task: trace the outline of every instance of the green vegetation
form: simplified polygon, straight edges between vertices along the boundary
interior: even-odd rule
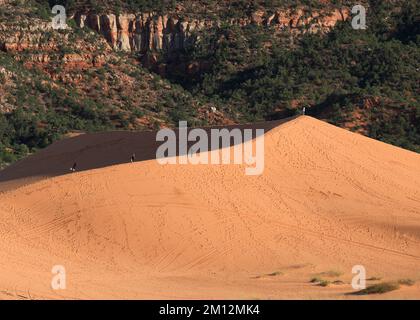
[[[400,287],[398,283],[390,282],[384,282],[386,283],[381,283],[368,286],[367,288],[353,293],[355,295],[360,295],[379,294],[383,294],[391,291],[398,290]]]
[[[70,13],[81,8],[102,12],[139,12],[152,11],[165,13],[177,11],[182,15],[221,21],[220,26],[208,27],[201,31],[194,31],[198,40],[191,47],[177,53],[155,52],[158,62],[170,66],[197,63],[199,72],[195,73],[180,72],[178,68],[168,68],[164,79],[138,66],[139,55],[106,51],[106,41],[95,33],[76,27],[74,20],[68,20],[72,30],[42,33],[39,44],[56,44],[56,51],[48,51],[49,61],[44,73],[24,66],[34,55],[43,53],[42,49],[25,50],[15,55],[0,51],[0,65],[7,71],[0,73],[0,89],[2,112],[0,116],[0,166],[10,163],[53,142],[72,130],[92,131],[118,129],[159,128],[161,124],[176,125],[179,120],[186,120],[192,125],[204,125],[207,119],[198,109],[214,105],[225,117],[238,122],[280,119],[300,113],[302,108],[306,106],[308,114],[397,146],[420,152],[420,20],[420,4],[417,0],[399,1],[366,0],[368,7],[368,30],[353,30],[348,22],[340,24],[329,34],[305,34],[301,36],[292,35],[288,27],[280,32],[272,27],[249,24],[245,26],[228,24],[229,19],[246,17],[261,8],[270,13],[279,8],[295,8],[304,4],[309,11],[325,7],[318,1],[257,0],[210,1],[134,0],[92,1],[63,0],[59,1],[31,0],[23,7],[21,1],[10,2],[23,18],[18,20],[7,10],[0,10],[2,21],[20,25],[28,18],[51,19],[50,9],[53,4],[64,4]],[[82,70],[65,69],[61,60],[67,54],[82,54],[91,44],[94,55],[104,55],[110,60]],[[353,3],[349,1],[331,1],[330,8]],[[79,79],[69,85],[61,77]]]
[[[330,282],[331,281],[325,280],[321,280],[318,285],[322,287],[326,287],[329,286]]]
[[[323,287],[327,287],[330,283],[330,281],[323,279],[319,277],[315,277],[311,279],[310,282],[311,283],[317,284],[319,286]]]
[[[252,278],[257,279],[269,277],[274,277],[279,276],[284,274],[280,271],[276,271],[274,272],[262,275],[258,275]]]
[[[323,280],[319,277],[314,277],[312,278],[311,278],[310,282],[313,283],[317,283]]]
[[[202,124],[197,120],[196,111],[196,102],[190,93],[185,91],[182,87],[175,85],[168,86],[168,82],[155,75],[150,83],[143,79],[146,70],[136,68],[139,77],[136,81],[143,84],[143,90],[122,92],[120,80],[117,80],[111,85],[120,89],[117,94],[113,91],[108,94],[104,94],[102,85],[113,75],[111,66],[107,65],[97,69],[95,73],[85,73],[86,81],[91,82],[100,81],[101,86],[89,88],[88,94],[77,88],[60,85],[51,81],[48,77],[34,69],[28,70],[10,56],[0,51],[0,65],[12,75],[7,81],[5,74],[0,73],[0,91],[5,93],[1,99],[14,108],[8,112],[0,114],[0,167],[7,165],[27,155],[47,146],[72,131],[81,131],[90,132],[122,129],[126,130],[143,128],[136,122],[139,118],[151,114],[169,124],[176,125],[180,119],[186,120],[195,125]],[[149,105],[151,99],[147,93],[157,95],[155,104]],[[149,125],[157,130],[160,126],[157,121]],[[145,95],[148,99],[145,103],[141,100]]]
[[[418,99],[420,90],[419,3],[414,0],[407,2],[404,10],[397,14],[386,1],[370,1],[373,10],[368,17],[369,30],[352,30],[350,23],[341,23],[329,35],[307,34],[291,45],[286,31],[279,36],[269,27],[250,25],[244,27],[225,25],[200,34],[200,42],[178,59],[188,61],[202,61],[208,68],[195,77],[186,76],[178,73],[169,76],[171,80],[181,84],[196,95],[204,97],[241,121],[269,120],[293,115],[306,106],[312,116],[328,119],[332,123],[343,126],[353,122],[361,132],[377,139],[419,152],[420,148],[420,105]],[[363,118],[358,124],[357,115]]]
[[[114,127],[103,107],[88,99],[78,99],[66,96],[62,93],[49,88],[45,94],[46,101],[43,101],[47,107],[46,109],[31,95],[22,88],[17,90],[17,94],[18,107],[11,112],[6,114],[0,114],[0,162],[10,163],[40,148],[44,148],[62,136],[62,135],[70,130],[80,130],[91,131],[106,130]],[[32,107],[26,108],[27,103]]]
[[[368,281],[379,281],[383,278],[377,277],[371,277],[366,279]]]
[[[358,295],[381,294],[399,289],[401,285],[406,286],[413,286],[415,283],[415,281],[411,279],[400,279],[400,280],[392,282],[385,282],[368,286],[367,288],[356,292],[351,294]]]
[[[334,270],[330,270],[328,271],[322,272],[315,276],[316,277],[311,278],[310,283],[313,283],[319,285],[317,286],[325,287],[329,286],[331,283],[335,285],[339,285],[344,284],[344,282],[338,279],[333,281],[327,280],[326,280],[322,277],[335,278],[336,278],[342,275],[343,273],[339,271]]]
[[[118,0],[92,1],[94,0],[83,1],[71,0],[34,0],[41,6],[47,5],[51,7],[55,5],[63,5],[69,12],[73,12],[81,8],[93,10],[98,13],[107,12],[111,10],[116,13],[127,11],[131,11],[138,12],[151,10],[160,11],[165,11],[173,9],[175,6],[177,1],[173,0],[130,0],[126,1]]]

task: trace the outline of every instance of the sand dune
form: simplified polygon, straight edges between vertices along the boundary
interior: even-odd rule
[[[308,117],[299,117],[275,128],[265,134],[265,170],[262,176],[246,176],[242,165],[160,165],[153,159],[89,170],[69,175],[57,176],[16,187],[0,194],[0,299],[86,298],[214,298],[253,299],[262,298],[353,299],[351,283],[353,265],[365,265],[368,277],[380,277],[384,281],[408,278],[418,282],[414,285],[379,296],[375,295],[366,298],[420,298],[420,155],[361,136]],[[52,265],[64,265],[67,273],[67,290],[51,289]],[[327,279],[344,281],[324,288],[308,282],[313,277],[320,274]],[[100,138],[89,140],[91,149],[101,144]],[[45,157],[43,167],[52,166]],[[34,157],[31,166],[38,166]]]
[[[69,168],[77,161],[77,171],[83,171],[100,168],[113,165],[122,164],[129,162],[133,152],[136,156],[136,161],[142,161],[155,159],[157,147],[161,144],[156,141],[156,132],[150,131],[138,132],[116,131],[114,132],[107,132],[84,134],[71,138],[61,140],[42,150],[8,167],[0,172],[0,191],[9,190],[20,186],[47,178],[62,175],[69,173]],[[238,128],[241,130],[252,128],[253,129],[263,129],[267,132],[283,123],[294,119],[293,117],[282,120],[273,121],[251,124],[217,127],[208,127],[204,128],[208,133],[211,128],[228,128],[226,129]]]

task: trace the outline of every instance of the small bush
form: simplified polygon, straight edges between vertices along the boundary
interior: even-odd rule
[[[382,279],[383,278],[377,277],[371,277],[365,280],[370,281],[378,281]]]
[[[318,277],[315,277],[311,279],[310,282],[313,283],[318,283],[322,281],[322,279]]]
[[[317,285],[323,287],[327,287],[330,283],[330,281],[326,280],[323,279],[318,277],[315,277],[310,280],[311,283],[317,283]]]
[[[369,286],[365,289],[355,292],[354,295],[361,295],[380,294],[384,294],[384,293],[392,291],[397,290],[400,288],[399,284],[395,282],[386,282],[384,283],[376,284]]]
[[[331,283],[327,280],[321,280],[318,285],[322,287],[326,287]]]

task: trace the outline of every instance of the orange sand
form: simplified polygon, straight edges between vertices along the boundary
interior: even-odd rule
[[[255,299],[302,298],[306,299],[403,298],[420,298],[420,155],[361,136],[308,117],[299,117],[272,130],[265,135],[265,170],[262,176],[246,176],[243,165],[159,165],[155,160],[112,166],[31,182],[0,194],[0,299],[68,299],[105,298],[164,299],[202,298]],[[353,291],[350,285],[353,265],[365,265],[368,277],[381,277],[384,281],[411,278],[417,283],[386,294],[362,297],[345,294]],[[51,287],[52,265],[64,265],[67,273],[67,289],[55,291]],[[321,287],[309,282],[312,277],[323,273],[321,277],[333,281],[339,279],[345,283]],[[341,273],[332,276],[331,271]]]

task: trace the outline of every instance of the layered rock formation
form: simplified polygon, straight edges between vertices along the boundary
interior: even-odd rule
[[[74,16],[76,23],[83,28],[90,28],[103,36],[109,46],[106,50],[114,49],[129,52],[149,53],[154,52],[174,52],[185,49],[194,44],[198,37],[197,32],[222,24],[217,20],[203,19],[184,17],[178,15],[160,15],[152,13],[132,14],[101,14],[77,12]],[[69,33],[61,33],[58,37],[50,23],[35,18],[32,23],[23,24],[17,23],[0,24],[0,50],[8,52],[26,52],[25,63],[44,64],[51,62],[51,53],[60,51],[60,42],[70,43]],[[240,18],[232,19],[227,22],[233,25],[246,26],[252,24],[272,28],[273,32],[281,32],[287,30],[296,35],[307,32],[328,32],[340,21],[348,20],[349,14],[349,9],[309,12],[301,8],[281,10],[271,14],[261,11],[257,11],[250,15]],[[100,64],[105,60],[102,53],[99,57],[94,45],[91,49],[87,41],[79,46],[73,43],[72,47],[79,47],[81,54],[65,54],[60,57],[64,65],[86,68]],[[156,59],[155,54],[143,55],[142,61],[146,66],[155,65]],[[19,61],[19,55],[14,56]]]
[[[12,52],[28,50],[48,50],[53,49],[54,43],[43,40],[48,32],[53,31],[51,23],[42,21],[37,19],[36,23],[20,24],[9,24],[11,23],[4,24],[0,23],[0,49],[3,51]]]
[[[106,51],[111,49],[104,40],[99,38],[99,43],[92,43],[87,40],[81,39],[74,40],[70,32],[63,32],[59,33],[52,28],[52,24],[39,19],[33,19],[33,21],[21,21],[21,23],[0,23],[0,50],[12,54],[15,60],[22,61],[24,65],[28,67],[39,66],[47,68],[50,63],[59,63],[63,69],[87,69],[93,67],[102,65],[106,59],[106,54],[97,50],[102,41]]]
[[[111,46],[115,49],[125,51],[145,52],[150,51],[175,51],[187,48],[195,42],[197,37],[195,32],[221,23],[219,21],[192,19],[185,17],[166,15],[160,15],[152,13],[134,14],[107,14],[99,15],[95,13],[79,13],[75,14],[75,20],[80,27],[88,27],[103,35]],[[327,32],[339,22],[347,20],[350,13],[348,9],[325,11],[309,12],[301,8],[294,10],[290,9],[278,11],[270,15],[263,11],[257,11],[249,16],[230,20],[229,24],[244,26],[251,24],[270,27],[276,32],[287,30],[295,34],[310,32]]]
[[[189,74],[195,74],[205,68],[205,61],[200,63],[193,61],[169,63],[171,62],[159,63],[159,53],[163,52],[168,53],[167,57],[177,57],[176,53],[193,45],[199,38],[199,32],[222,24],[221,20],[207,18],[191,17],[186,13],[180,12],[164,15],[153,13],[147,13],[99,14],[91,12],[85,10],[78,12],[68,18],[74,18],[79,27],[94,31],[103,36],[102,40],[97,38],[94,43],[86,37],[75,37],[73,32],[59,32],[53,29],[50,22],[36,18],[25,21],[9,21],[5,23],[0,23],[0,50],[11,53],[15,59],[23,62],[25,66],[31,68],[35,66],[39,67],[55,78],[57,68],[53,66],[59,64],[62,70],[84,70],[100,66],[107,61],[107,52],[114,50],[141,53],[141,63],[164,77],[172,69]],[[349,9],[327,9],[311,12],[303,8],[296,9],[280,9],[273,13],[268,13],[262,10],[256,11],[251,14],[225,21],[223,23],[244,27],[252,24],[271,29],[274,33],[289,32],[295,36],[308,32],[313,33],[330,31],[339,22],[348,19],[350,13]]]
[[[166,51],[182,49],[192,43],[193,38],[192,34],[194,30],[201,29],[208,24],[196,21],[182,21],[173,17],[156,15],[149,13],[137,15],[131,14],[122,14],[118,15],[112,14],[99,15],[95,14],[83,14],[77,13],[74,18],[80,27],[88,27],[103,35],[111,46],[115,49],[126,51],[132,51],[145,52],[151,50],[164,50]]]

